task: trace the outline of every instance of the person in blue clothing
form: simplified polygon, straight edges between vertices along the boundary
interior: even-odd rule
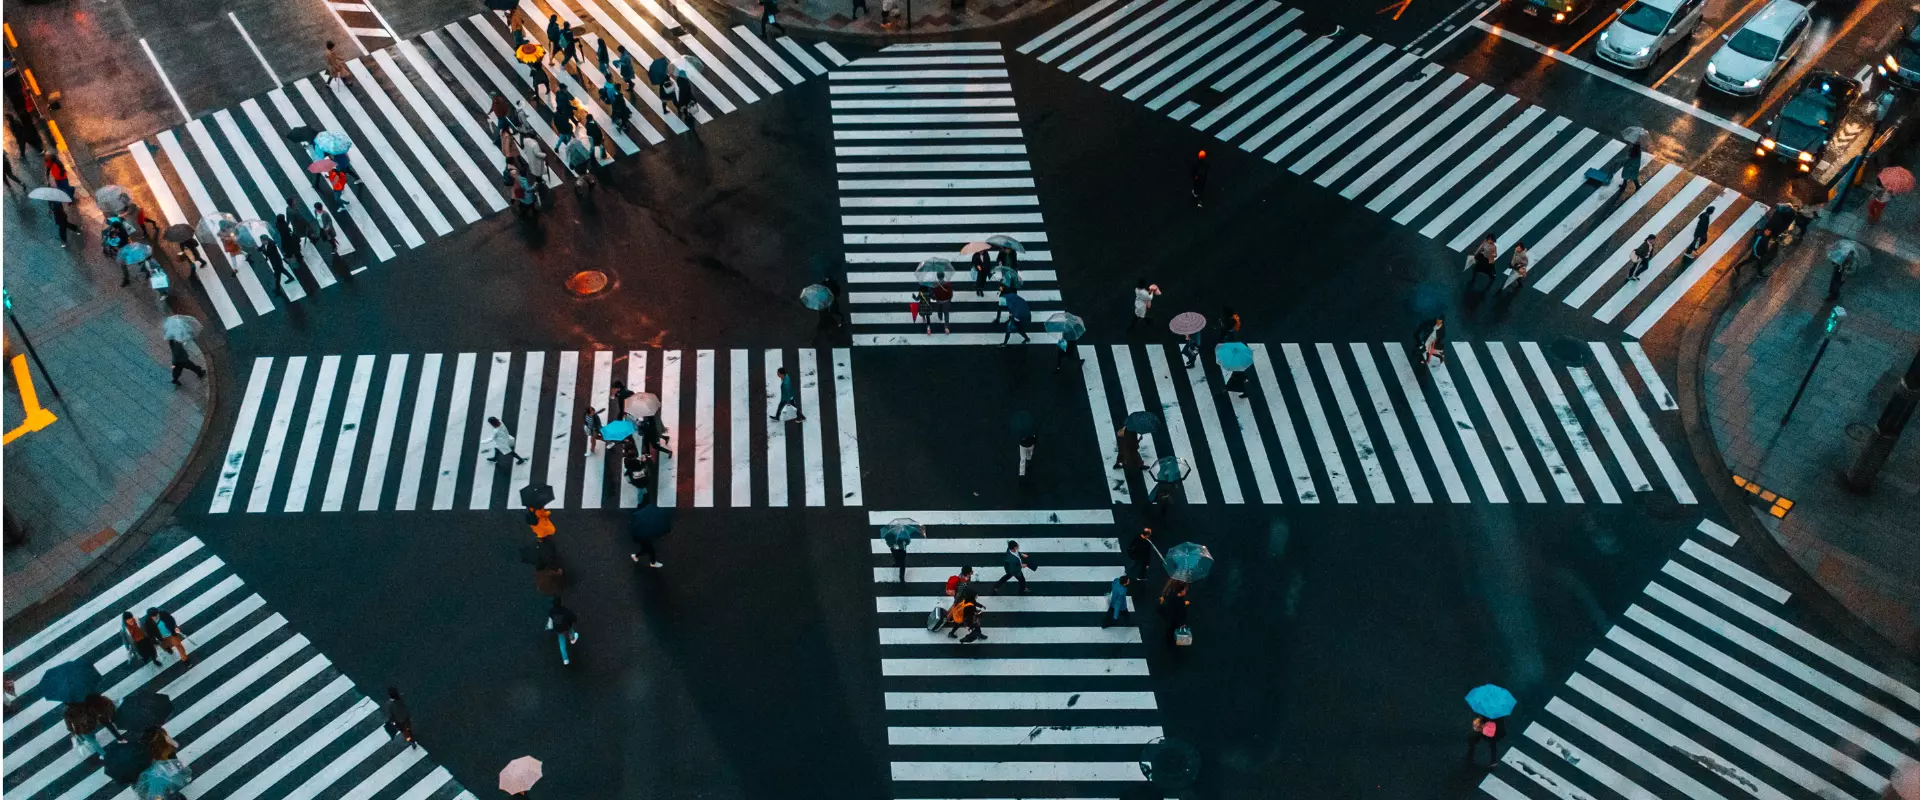
[[[1128,587],[1131,582],[1131,578],[1122,574],[1111,582],[1108,598],[1108,605],[1101,624],[1103,629],[1116,622],[1130,619],[1130,611],[1128,607]]]
[[[794,418],[788,422],[798,422],[806,419],[799,404],[791,376],[784,367],[776,368],[776,375],[778,379],[779,401],[775,410],[769,419],[778,420],[785,408],[789,406],[793,407],[796,413]]]
[[[1022,594],[1028,593],[1024,572],[1033,568],[1026,554],[1020,551],[1018,541],[1008,540],[1007,549],[1003,557],[1003,566],[1006,572],[996,583],[996,591],[1010,579],[1018,580]]]

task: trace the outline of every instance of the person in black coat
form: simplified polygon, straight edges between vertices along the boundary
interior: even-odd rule
[[[1419,326],[1416,333],[1415,348],[1421,363],[1425,365],[1431,357],[1443,356],[1445,341],[1444,318],[1436,318]]]
[[[1131,540],[1122,543],[1122,549],[1130,561],[1126,574],[1137,580],[1145,577],[1156,551],[1152,541],[1153,532],[1151,528],[1144,528]]]
[[[1187,596],[1189,587],[1183,583],[1174,592],[1161,596],[1159,612],[1167,622],[1166,640],[1169,645],[1177,644],[1177,634],[1179,629],[1187,625],[1190,602]]]

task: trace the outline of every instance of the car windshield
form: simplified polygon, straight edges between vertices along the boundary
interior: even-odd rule
[[[1779,41],[1749,29],[1743,29],[1729,41],[1728,48],[1735,52],[1756,60],[1769,61],[1774,58],[1779,48]]]
[[[1920,24],[1916,24],[1908,29],[1904,40],[1910,45],[1915,46],[1920,46]]]
[[[1823,140],[1833,125],[1837,99],[1831,95],[1823,95],[1813,90],[1808,90],[1787,103],[1780,114],[1777,139],[1799,148]]]
[[[1620,14],[1618,21],[1627,27],[1640,32],[1652,35],[1659,35],[1664,31],[1671,17],[1670,11],[1655,8],[1645,3],[1636,3]]]

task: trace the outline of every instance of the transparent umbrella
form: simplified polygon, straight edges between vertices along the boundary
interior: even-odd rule
[[[628,415],[638,418],[650,417],[659,413],[662,403],[658,396],[649,392],[640,392],[628,397],[624,404],[624,409]]]
[[[1077,340],[1083,336],[1086,330],[1085,322],[1075,315],[1063,311],[1056,313],[1045,322],[1045,326],[1048,331],[1056,332],[1069,341]]]
[[[1191,542],[1185,542],[1169,548],[1163,556],[1165,568],[1170,578],[1189,583],[1193,583],[1204,579],[1210,572],[1213,562],[1211,555],[1206,546]]]
[[[1850,270],[1855,270],[1865,267],[1869,261],[1869,254],[1867,249],[1859,243],[1855,241],[1843,239],[1835,243],[1828,253],[1829,261],[1836,265],[1843,265]]]
[[[947,259],[938,256],[925,259],[914,272],[915,279],[921,286],[932,287],[948,281],[953,269],[953,263]]]
[[[883,526],[881,532],[881,538],[891,548],[904,548],[913,538],[924,538],[926,534],[924,526],[912,519],[903,517],[895,519]]]
[[[1018,253],[1025,254],[1026,249],[1023,243],[1013,237],[1005,235],[994,235],[988,237],[987,242],[993,245],[1010,249]]]
[[[200,223],[200,229],[202,233],[210,238],[223,238],[232,236],[239,228],[239,221],[235,216],[229,213],[220,213],[203,218]]]
[[[272,229],[265,221],[257,219],[250,219],[242,222],[238,228],[238,235],[242,244],[260,248],[262,240],[272,238]]]
[[[95,203],[103,213],[114,215],[120,214],[130,208],[132,203],[130,195],[126,189],[117,185],[106,185],[95,191],[93,196]]]
[[[1024,280],[1017,269],[1010,265],[1001,265],[993,268],[990,275],[1002,285],[1017,291],[1023,287]]]
[[[1153,476],[1156,481],[1164,483],[1173,483],[1183,481],[1191,471],[1190,463],[1176,456],[1168,455],[1160,458],[1156,461],[1153,472]]]
[[[804,288],[800,294],[800,300],[805,307],[812,310],[824,310],[831,307],[834,299],[833,293],[826,286],[819,284],[813,284]]]
[[[181,342],[185,342],[196,338],[202,331],[202,324],[197,318],[186,315],[173,315],[166,318],[163,324],[163,335],[166,340]]]

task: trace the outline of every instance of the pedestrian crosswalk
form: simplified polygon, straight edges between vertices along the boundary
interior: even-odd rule
[[[1764,214],[1764,206],[1671,164],[1649,163],[1642,171],[1646,183],[1630,194],[1586,180],[1587,170],[1617,168],[1626,144],[1361,34],[1322,37],[1299,29],[1299,11],[1264,0],[1101,0],[1017,48],[1022,52],[1261,157],[1463,254],[1491,234],[1505,254],[1523,242],[1532,255],[1528,285],[1639,338],[1657,324],[1736,248]],[[1660,249],[1640,275],[1629,275],[1632,252],[1648,234],[1655,236]],[[1710,235],[1702,248],[1693,245],[1695,219],[1711,207]]]
[[[1174,494],[1190,503],[1471,503],[1621,503],[1626,493],[1663,491],[1684,505],[1698,502],[1661,431],[1678,435],[1673,420],[1656,425],[1651,413],[1678,409],[1663,381],[1638,343],[1450,342],[1445,357],[1421,366],[1406,343],[1250,344],[1254,357],[1245,394],[1228,391],[1218,367],[1203,358],[1187,368],[1172,345],[1085,347],[1082,367],[1101,459],[1115,504],[1147,499],[1155,459],[1173,455],[1190,470]],[[1140,441],[1147,472],[1141,479],[1115,466],[1120,422],[1137,410],[1157,416],[1158,430]]]
[[[128,151],[165,222],[193,225],[217,213],[268,221],[291,208],[308,211],[323,201],[339,229],[338,249],[353,262],[332,262],[311,242],[297,248],[296,281],[280,280],[252,248],[230,257],[217,246],[203,247],[212,263],[194,270],[215,315],[227,329],[338,284],[337,266],[358,272],[508,207],[499,140],[489,112],[492,92],[511,100],[547,149],[522,156],[550,161],[549,183],[559,185],[570,173],[558,157],[552,94],[536,94],[529,83],[530,68],[513,58],[515,37],[502,14],[477,14],[347,62],[351,83],[304,75],[234,108],[222,109],[129,145]],[[644,74],[654,58],[693,55],[702,66],[690,71],[701,107],[695,121],[708,121],[820,75],[842,58],[825,42],[806,47],[785,37],[770,45],[742,25],[723,30],[684,0],[520,0],[521,36],[543,43],[543,22],[552,13],[582,32],[584,59],[574,76],[556,66],[545,68],[605,133],[608,158],[631,154],[690,128],[664,106]],[[302,126],[345,133],[354,143],[350,163],[362,182],[345,191],[346,212],[335,211],[331,190],[306,171],[311,158],[306,144],[288,140],[288,131]],[[596,51],[603,42],[614,60],[623,46],[638,64],[626,105],[634,110],[626,125],[615,125],[599,90],[617,69],[598,65]]]
[[[1759,797],[1881,798],[1893,771],[1912,763],[1920,749],[1920,692],[1786,619],[1790,593],[1726,556],[1737,535],[1711,522],[1702,522],[1699,535],[1688,539],[1555,696],[1538,710],[1522,709],[1524,728],[1479,789],[1498,800],[1533,798]]]
[[[1033,342],[1051,343],[1055,335],[1036,330],[1059,308],[1061,298],[1005,58],[998,42],[895,44],[832,71],[830,90],[853,342],[857,345],[1000,343],[1009,338],[999,302],[1000,279],[977,280],[961,247],[997,235],[1008,235],[1027,247],[1018,257],[1018,295],[1031,304],[1033,324],[1025,326]],[[916,289],[915,269],[930,256],[952,259],[954,295],[950,315],[917,320],[910,308]]]
[[[605,421],[614,383],[661,398],[660,422],[669,440],[647,485],[661,507],[828,506],[860,506],[863,500],[850,352],[804,348],[796,350],[661,350],[330,355],[255,358],[250,367],[238,414],[209,506],[209,513],[517,508],[522,486],[549,484],[557,495],[550,508],[634,507],[641,496],[603,446],[590,446],[585,426],[589,408]],[[488,418],[497,418],[516,439],[515,451],[525,461],[491,463]],[[772,420],[779,404],[777,368],[788,369],[804,421]]]
[[[63,721],[63,707],[36,692],[49,667],[76,660],[91,664],[102,675],[101,692],[117,703],[134,692],[153,691],[171,697],[173,712],[163,727],[180,744],[179,756],[195,775],[184,796],[239,800],[305,798],[473,800],[444,768],[431,763],[424,748],[397,741],[384,730],[385,714],[302,635],[294,630],[197,538],[190,538],[6,651],[4,669],[20,696],[5,712],[5,797],[72,799],[135,796],[110,779],[71,742]],[[157,666],[137,662],[120,643],[121,611],[142,615],[152,607],[169,610],[185,633],[189,662],[182,663],[163,650]]]
[[[1141,628],[1131,619],[1109,628],[1100,627],[1110,583],[1124,571],[1110,511],[1103,510],[950,512],[870,511],[875,538],[871,539],[892,792],[894,798],[1015,797],[1027,798],[1127,796],[1128,784],[1145,783],[1138,761],[1145,745],[1163,736]],[[930,610],[950,605],[943,584],[963,566],[975,566],[986,640],[964,644],[927,629]],[[904,583],[878,534],[880,526],[903,516],[923,523],[931,534],[910,544]],[[1009,582],[994,588],[1009,538],[1017,539],[1039,568],[1027,574],[1028,593]],[[1135,596],[1151,607],[1157,590],[1137,583]]]

